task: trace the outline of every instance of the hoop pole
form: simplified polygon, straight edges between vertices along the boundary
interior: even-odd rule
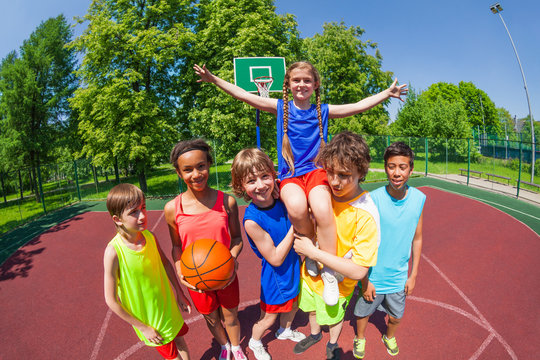
[[[260,150],[261,147],[260,132],[259,122],[260,116],[260,110],[258,109],[256,109],[256,132],[257,146]]]

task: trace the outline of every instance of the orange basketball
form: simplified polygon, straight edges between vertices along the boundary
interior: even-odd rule
[[[234,274],[235,266],[234,259],[226,246],[214,240],[208,239],[200,239],[187,246],[183,252],[181,258],[181,268],[182,274],[187,282],[199,289],[205,291],[216,290],[225,286],[231,279]]]

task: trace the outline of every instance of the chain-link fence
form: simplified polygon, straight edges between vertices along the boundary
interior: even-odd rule
[[[521,190],[540,192],[539,180],[531,179],[531,146],[527,143],[494,139],[435,139],[412,137],[380,136],[364,136],[370,148],[370,154],[372,158],[371,169],[366,181],[380,181],[385,180],[383,155],[386,147],[392,142],[401,141],[409,145],[415,153],[414,170],[417,175],[433,174],[442,177],[461,179],[469,184],[469,180],[480,179],[507,186],[510,193],[518,198]],[[79,201],[104,200],[111,188],[119,182],[127,182],[139,185],[138,177],[133,168],[107,168],[94,166],[89,158],[70,162],[44,165],[34,168],[20,169],[0,174],[0,235],[43,214]],[[145,170],[148,197],[172,197],[185,190],[185,186],[178,177],[173,167],[168,163]],[[231,179],[230,163],[214,152],[213,158],[218,160],[213,164],[209,180],[209,186],[228,192]],[[540,173],[540,160],[537,160],[535,174]],[[537,151],[536,158],[540,157]]]

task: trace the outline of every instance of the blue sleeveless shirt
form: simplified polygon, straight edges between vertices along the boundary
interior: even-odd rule
[[[251,247],[256,255],[262,260],[261,279],[261,290],[260,297],[263,302],[270,305],[277,305],[282,304],[294,298],[299,294],[300,272],[300,259],[292,247],[291,248],[284,261],[280,266],[275,267],[268,263],[261,254],[248,234],[248,239]],[[285,206],[280,200],[276,200],[274,204],[268,208],[259,208],[252,203],[247,207],[242,221],[251,220],[258,224],[261,228],[269,234],[276,247],[285,238],[291,226]]]

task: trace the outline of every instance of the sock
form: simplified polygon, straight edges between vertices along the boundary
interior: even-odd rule
[[[229,350],[231,349],[231,346],[229,342],[228,341],[225,345],[221,345],[221,349],[224,350],[226,349]]]
[[[316,340],[320,340],[322,337],[322,332],[319,332],[319,333],[315,335],[311,334],[309,335]]]
[[[249,341],[249,346],[252,347],[258,347],[262,345],[262,341],[261,340],[257,340],[253,338],[252,337]]]
[[[236,351],[241,350],[240,346],[238,345],[234,346],[231,346],[231,351]]]
[[[290,327],[284,328],[280,326],[280,328],[278,330],[278,334],[288,333],[291,332],[291,328]]]
[[[336,343],[332,343],[328,342],[326,346],[327,346],[328,349],[333,350],[338,347],[338,344]]]

